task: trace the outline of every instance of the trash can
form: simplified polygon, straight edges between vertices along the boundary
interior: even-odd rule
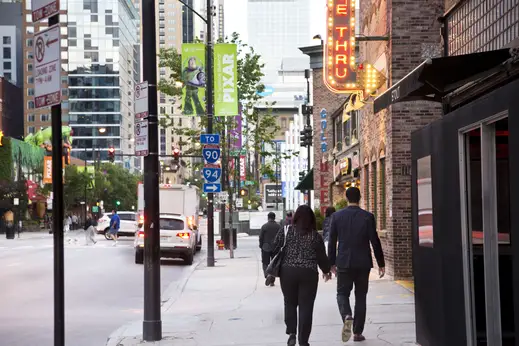
[[[14,239],[15,237],[15,228],[13,223],[11,222],[7,222],[5,226],[6,226],[5,231],[6,235],[6,239]]]
[[[230,249],[230,239],[229,235],[230,233],[229,228],[224,228],[223,232],[222,233],[222,238],[221,238],[224,242],[225,249],[228,250]],[[233,248],[236,249],[237,247],[237,229],[235,228],[233,228]]]

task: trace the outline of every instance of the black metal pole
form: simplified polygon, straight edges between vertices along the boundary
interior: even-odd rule
[[[142,23],[143,33],[142,37],[143,63],[143,80],[148,82],[148,135],[149,155],[144,158],[144,199],[145,203],[144,212],[144,306],[143,337],[144,341],[157,341],[162,339],[160,271],[160,239],[159,224],[160,220],[159,199],[159,158],[158,131],[157,78],[156,35],[155,0],[142,0]]]
[[[87,149],[86,144],[85,142],[85,147],[84,154],[85,152],[84,172],[85,178],[84,199],[84,219],[86,222],[87,216],[87,191],[88,183],[87,164]]]
[[[305,77],[307,81],[307,92],[306,105],[310,105],[310,70],[305,70]],[[308,143],[307,152],[308,171],[309,173],[311,169],[310,164],[311,166],[311,156],[312,144],[314,143]],[[306,126],[310,128],[311,126],[311,114],[308,112],[306,115]],[[308,205],[311,209],[312,206],[311,195],[311,190],[308,190]]]
[[[63,160],[62,135],[61,130],[62,126],[61,105],[51,106],[52,137],[52,174],[53,196],[53,240],[54,262],[54,346],[65,346],[65,300],[64,277],[64,255],[63,232],[64,215],[63,192]],[[49,26],[59,24],[59,14],[49,18],[48,22]]]
[[[277,142],[275,142],[276,146],[276,168],[275,173],[276,187],[275,191],[276,195],[276,211],[278,210],[279,204],[278,206],[279,200],[278,192],[279,190],[279,180],[278,176],[279,162],[279,143]]]
[[[228,153],[224,144],[221,149],[222,175],[221,180],[222,192],[227,191],[229,187],[227,178],[228,176]],[[220,200],[220,233],[221,239],[224,239],[224,230],[226,227],[226,205],[227,201]],[[226,124],[223,122],[221,132],[221,142],[222,144],[226,143]],[[220,118],[220,122],[223,120]]]
[[[212,17],[213,13],[212,8],[213,0],[207,0],[207,18],[206,22],[207,26],[206,62],[206,80],[207,84],[206,95],[207,104],[206,102],[207,122],[207,133],[212,135],[213,129],[213,104],[214,100],[213,89],[213,82],[212,37],[212,24],[213,20]],[[208,233],[207,256],[207,267],[213,267],[215,262],[214,251],[214,193],[208,193]],[[223,166],[223,160],[222,162],[222,168]]]

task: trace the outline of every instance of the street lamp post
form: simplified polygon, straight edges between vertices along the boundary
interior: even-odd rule
[[[306,100],[305,105],[309,105],[310,103],[310,71],[309,69],[305,69],[305,78],[307,81],[307,96]],[[310,169],[311,161],[311,155],[312,143],[308,143],[307,150],[307,152],[308,172],[310,172],[311,168]],[[306,117],[306,127],[309,128],[311,127],[311,116],[310,112],[307,112]],[[311,195],[311,191],[310,189],[307,191],[308,195],[308,206],[310,207],[312,206]]]

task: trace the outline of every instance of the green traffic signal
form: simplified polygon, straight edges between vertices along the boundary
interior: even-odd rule
[[[116,205],[119,206],[121,204],[120,201],[116,201]]]

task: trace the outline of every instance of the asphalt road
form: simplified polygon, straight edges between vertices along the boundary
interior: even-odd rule
[[[74,346],[87,346],[104,345],[109,334],[126,322],[143,319],[143,266],[134,264],[133,238],[122,238],[117,247],[112,247],[110,242],[98,235],[98,244],[87,248],[82,241],[77,244],[67,244],[65,248],[65,272],[66,344]],[[25,239],[5,240],[4,235],[0,235],[0,314],[0,345],[17,346],[53,346],[53,253],[51,236],[38,239]],[[173,282],[181,278],[186,267],[181,261],[167,260],[161,264],[161,288],[163,292]]]

